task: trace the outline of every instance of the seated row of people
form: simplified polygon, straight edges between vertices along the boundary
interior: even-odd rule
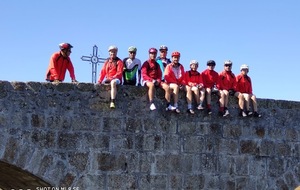
[[[206,109],[207,114],[212,114],[211,103],[211,96],[214,92],[219,98],[219,115],[225,117],[229,115],[228,102],[230,95],[238,98],[238,103],[240,110],[239,114],[243,117],[252,116],[261,117],[257,110],[257,104],[256,97],[253,93],[251,80],[248,74],[250,68],[246,65],[241,65],[241,73],[236,77],[232,72],[232,62],[229,60],[224,62],[224,70],[218,74],[214,69],[216,64],[214,60],[207,61],[207,69],[202,72],[198,72],[198,63],[195,59],[190,61],[190,69],[186,72],[180,61],[180,52],[176,51],[171,54],[171,59],[167,58],[168,47],[164,45],[160,46],[159,51],[160,55],[157,57],[158,52],[156,48],[149,48],[149,57],[142,65],[140,60],[136,58],[137,48],[132,46],[128,48],[129,56],[122,60],[117,57],[118,48],[113,45],[108,48],[109,57],[104,63],[99,76],[98,83],[103,84],[111,85],[111,97],[110,108],[115,108],[115,100],[117,93],[117,84],[144,86],[148,87],[148,94],[151,111],[156,110],[154,101],[155,91],[157,87],[164,89],[166,102],[166,110],[180,113],[178,102],[178,95],[180,90],[186,91],[187,107],[187,112],[191,114],[195,113],[194,109],[192,105],[194,96],[196,104],[196,109],[201,110]],[[66,70],[70,71],[71,81],[77,83],[74,72],[74,69],[70,57],[72,45],[68,43],[59,44],[60,51],[52,54],[46,75],[46,80],[55,83],[64,81]],[[252,99],[252,111],[250,108],[250,102]],[[171,95],[173,98],[173,106],[171,103]]]

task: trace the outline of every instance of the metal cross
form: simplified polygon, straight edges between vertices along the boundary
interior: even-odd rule
[[[93,47],[93,54],[90,56],[83,56],[80,58],[84,61],[88,61],[92,63],[92,83],[96,83],[97,68],[97,64],[100,63],[105,63],[103,62],[107,59],[98,57],[98,48],[95,44]]]

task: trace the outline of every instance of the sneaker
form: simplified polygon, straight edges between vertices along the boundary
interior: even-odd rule
[[[195,113],[194,110],[190,109],[188,109],[187,112],[191,114],[194,114]]]
[[[203,110],[204,108],[200,103],[197,108],[199,110]]]
[[[253,116],[255,117],[259,117],[260,119],[261,116],[262,115],[257,112],[254,112]]]
[[[166,111],[172,111],[176,110],[176,107],[169,105],[166,109]]]
[[[225,115],[223,114],[226,113],[222,111],[218,111],[218,115],[221,117]]]
[[[110,108],[113,109],[115,108],[115,103],[113,102],[110,103]]]
[[[225,117],[231,114],[229,112],[227,108],[224,112],[223,117]]]
[[[212,113],[211,109],[207,109],[207,114],[209,115],[213,114]]]
[[[175,111],[176,113],[180,113],[180,110],[177,108],[175,108]]]
[[[249,111],[246,112],[247,116],[252,116],[253,114],[253,112]]]
[[[156,106],[153,104],[155,103],[151,103],[150,108],[151,112],[152,111],[156,109]]]
[[[240,111],[240,114],[239,115],[243,117],[247,117],[247,113],[244,111]]]

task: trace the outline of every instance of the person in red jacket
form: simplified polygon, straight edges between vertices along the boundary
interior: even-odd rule
[[[197,109],[203,109],[202,104],[203,101],[205,96],[205,90],[202,79],[202,75],[197,71],[198,65],[198,61],[194,60],[191,60],[190,63],[190,70],[185,72],[185,88],[187,93],[186,96],[188,105],[188,109],[187,112],[191,114],[193,114],[195,113],[193,109],[192,108],[192,104],[193,92],[195,96],[195,100],[198,106]],[[201,97],[200,95],[201,92]]]
[[[47,81],[56,83],[63,82],[65,78],[65,74],[67,69],[69,71],[72,82],[78,83],[77,82],[75,76],[74,68],[70,58],[71,51],[72,45],[68,43],[63,43],[59,44],[60,51],[55,53],[51,56],[48,68],[46,72],[46,79]]]
[[[240,112],[240,116],[246,117],[248,116],[261,117],[261,116],[258,112],[256,96],[253,94],[252,89],[252,84],[251,79],[248,75],[249,70],[249,66],[245,64],[244,64],[240,66],[241,73],[237,76],[236,77],[236,91],[237,89],[236,97],[238,97],[239,101]],[[250,110],[250,98],[252,101],[253,109],[254,113],[253,114]],[[244,111],[244,99],[246,103],[246,111]]]
[[[150,48],[148,52],[149,52],[149,59],[143,63],[141,70],[142,80],[142,85],[148,87],[148,94],[150,105],[150,110],[152,111],[156,109],[154,102],[155,87],[161,87],[162,73],[162,72],[159,65],[155,59],[156,59],[157,53],[157,49],[155,48]]]
[[[162,83],[162,87],[165,91],[165,98],[167,102],[167,106],[166,110],[171,110],[171,111],[175,110],[176,113],[180,113],[180,111],[178,107],[178,100],[179,90],[184,84],[184,75],[185,77],[184,67],[179,63],[180,59],[180,52],[177,51],[173,52],[171,56],[172,58],[172,62],[166,66],[164,74],[165,83]],[[173,94],[173,96],[174,106],[171,106],[171,94]]]
[[[220,104],[219,111],[219,115],[225,117],[229,115],[228,104],[229,99],[229,95],[235,95],[236,91],[236,82],[234,73],[232,71],[232,62],[229,60],[228,60],[224,62],[224,69],[223,71],[219,73],[219,81],[217,85],[218,88],[220,93],[220,98],[219,100]]]
[[[118,48],[116,46],[112,45],[108,47],[109,57],[105,62],[100,72],[98,83],[103,84],[101,83],[106,84],[111,86],[111,97],[110,108],[115,108],[115,100],[117,92],[117,85],[121,84],[122,80],[123,67],[124,67],[123,63],[121,59],[117,57]]]
[[[207,112],[209,115],[212,114],[211,105],[211,97],[212,93],[219,93],[217,87],[218,80],[219,76],[217,72],[214,69],[216,64],[214,60],[208,60],[207,63],[207,69],[205,70],[201,73],[204,86],[206,93],[206,100]]]

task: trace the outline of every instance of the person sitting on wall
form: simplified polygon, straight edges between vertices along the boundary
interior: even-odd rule
[[[239,101],[240,112],[240,116],[245,117],[254,115],[252,116],[256,117],[261,117],[261,114],[257,113],[258,109],[256,97],[253,93],[252,90],[252,84],[251,79],[248,75],[249,70],[249,66],[245,64],[242,64],[240,68],[241,73],[237,76],[236,77],[236,90],[239,92],[234,96],[238,97]],[[252,100],[253,109],[254,113],[253,114],[251,110],[250,112],[250,100]],[[246,103],[246,110],[244,110],[244,99]]]
[[[150,48],[148,52],[149,52],[149,59],[143,63],[141,70],[142,78],[142,83],[143,87],[144,85],[148,87],[148,94],[150,105],[150,109],[151,111],[156,110],[156,105],[155,107],[154,101],[155,87],[161,87],[161,85],[162,73],[160,68],[159,65],[155,59],[157,54],[157,49],[155,48]]]
[[[98,83],[102,84],[111,85],[111,97],[110,108],[114,109],[115,107],[115,100],[117,92],[117,85],[121,84],[122,80],[122,74],[124,65],[121,59],[117,57],[118,48],[116,46],[112,45],[108,47],[109,57],[105,62],[100,72]]]
[[[141,62],[140,60],[136,58],[137,48],[133,46],[131,46],[128,48],[129,56],[125,58],[124,57],[123,64],[124,62],[123,79],[123,85],[133,85],[140,86],[141,76]]]

